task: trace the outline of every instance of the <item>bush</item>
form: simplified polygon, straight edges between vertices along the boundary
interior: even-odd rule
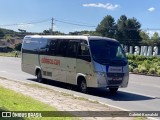
[[[160,70],[159,68],[156,72],[156,74],[160,76]]]
[[[145,60],[142,64],[142,66],[144,66],[147,70],[148,72],[151,66],[151,62],[149,60]]]
[[[137,55],[136,58],[137,61],[142,61],[147,60],[147,57],[139,55]]]
[[[137,55],[129,54],[127,56],[129,65],[129,69],[131,73],[132,71],[135,73],[152,74],[155,74],[160,75],[160,57],[155,57],[157,56],[149,57]]]
[[[150,68],[148,73],[151,74],[155,74],[156,73],[156,69],[154,68]]]
[[[132,72],[133,72],[133,68],[134,70],[133,66],[129,65],[129,71]]]
[[[134,68],[138,67],[138,64],[135,62],[131,60],[128,60],[129,65],[130,65]]]
[[[138,68],[140,73],[147,73],[147,70],[145,66],[142,66]]]
[[[136,69],[133,69],[134,74],[135,73],[139,73],[139,69],[138,68],[134,68]]]

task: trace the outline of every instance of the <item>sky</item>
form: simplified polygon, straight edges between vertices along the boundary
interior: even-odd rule
[[[43,30],[47,30],[51,28],[51,19],[54,18],[54,24],[53,31],[60,31],[66,33],[75,31],[88,30],[95,30],[96,27],[106,15],[110,15],[117,21],[121,15],[125,15],[129,18],[135,18],[142,24],[141,28],[148,31],[149,33],[158,32],[160,33],[160,9],[159,0],[0,0],[0,27],[10,29],[17,31],[22,28],[28,32],[43,32]]]

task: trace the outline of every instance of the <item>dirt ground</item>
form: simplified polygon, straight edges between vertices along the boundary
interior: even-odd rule
[[[31,97],[42,102],[47,104],[56,108],[60,111],[121,111],[121,110],[111,107],[101,104],[96,101],[90,101],[86,99],[79,97],[74,96],[69,94],[58,91],[57,91],[39,86],[40,85],[26,83],[10,80],[4,78],[0,78],[0,86],[2,86],[6,88]],[[88,120],[138,120],[140,119],[129,117],[82,117],[79,119]],[[145,119],[141,119],[143,120],[147,120],[146,117]]]

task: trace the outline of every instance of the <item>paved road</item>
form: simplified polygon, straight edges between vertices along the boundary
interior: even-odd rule
[[[80,93],[75,90],[70,90],[65,87],[65,85],[52,83],[53,82],[48,82],[51,84],[42,84],[42,85],[62,91],[69,92],[76,95],[95,100],[108,104],[132,111],[160,111],[160,77],[156,77],[139,75],[130,74],[130,80],[128,88],[126,88],[120,89],[116,95],[112,95],[108,92],[105,90],[91,90],[88,94],[84,94]],[[34,83],[38,84],[40,84],[34,81],[35,77],[35,76],[30,75],[21,71],[20,58],[0,57],[0,76],[2,77],[6,77],[12,79],[16,79],[21,81]]]

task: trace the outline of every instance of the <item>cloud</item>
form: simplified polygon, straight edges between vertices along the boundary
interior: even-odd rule
[[[147,10],[151,12],[155,11],[155,9],[156,8],[152,7]]]
[[[108,3],[105,4],[101,3],[96,3],[98,4],[94,3],[89,3],[91,4],[83,4],[84,7],[94,7],[103,8],[109,10],[114,10],[119,7],[121,7],[117,4],[113,5],[114,4]]]

